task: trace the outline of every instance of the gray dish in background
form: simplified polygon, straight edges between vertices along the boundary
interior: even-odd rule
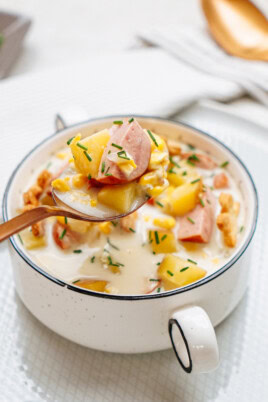
[[[1,79],[7,76],[13,64],[17,58],[20,52],[21,46],[25,36],[31,24],[31,22],[29,18],[16,14],[0,11],[0,79]]]

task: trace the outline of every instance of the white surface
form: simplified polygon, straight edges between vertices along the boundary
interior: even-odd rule
[[[14,288],[5,244],[1,244],[1,269],[4,274],[0,283],[0,398],[1,402],[16,401],[162,401],[208,402],[213,401],[227,402],[240,400],[244,402],[267,400],[267,392],[268,326],[266,308],[268,301],[268,273],[266,268],[267,254],[267,217],[264,212],[264,207],[268,202],[268,193],[267,184],[263,178],[263,162],[268,157],[268,146],[266,131],[254,125],[218,112],[196,107],[184,114],[183,119],[213,133],[230,145],[247,163],[257,183],[261,204],[259,223],[254,242],[250,284],[248,293],[234,313],[216,329],[219,344],[221,363],[217,371],[211,374],[190,376],[183,373],[171,351],[141,355],[117,355],[89,350],[71,343],[52,333],[31,316],[14,293]],[[31,113],[31,105],[25,104],[24,114]],[[29,130],[32,126],[27,122]],[[18,129],[20,124],[19,119],[17,123]]]

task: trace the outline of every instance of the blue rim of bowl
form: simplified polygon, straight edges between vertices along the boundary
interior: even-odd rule
[[[197,128],[183,122],[154,116],[142,115],[131,115],[133,118],[152,119],[179,125],[195,131],[199,134],[214,141],[231,153],[244,169],[251,183],[255,200],[255,207],[254,216],[250,232],[241,249],[234,255],[230,261],[211,274],[198,281],[184,287],[160,293],[140,295],[114,295],[106,293],[101,293],[88,290],[78,287],[60,280],[47,273],[30,259],[18,246],[13,235],[9,240],[14,249],[23,260],[32,268],[37,272],[55,283],[72,291],[91,296],[109,299],[124,300],[134,301],[135,300],[146,300],[157,299],[171,296],[186,292],[204,285],[209,282],[217,278],[234,265],[234,264],[244,253],[248,247],[252,239],[256,229],[259,208],[257,190],[255,184],[251,175],[244,163],[241,160],[231,149],[216,138],[209,134]],[[53,134],[47,137],[38,144],[29,152],[24,157],[14,170],[9,179],[5,190],[2,205],[2,211],[4,223],[8,220],[7,207],[9,190],[13,180],[17,172],[23,164],[35,150],[58,134],[77,126],[109,119],[115,119],[129,117],[130,115],[114,115],[112,116],[106,116],[88,119],[88,120],[71,125],[59,131],[54,132]]]

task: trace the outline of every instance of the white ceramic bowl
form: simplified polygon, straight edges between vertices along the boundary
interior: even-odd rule
[[[10,252],[14,273],[15,284],[18,294],[28,309],[45,325],[62,336],[87,347],[110,352],[133,353],[156,351],[168,348],[172,345],[179,361],[186,372],[209,372],[217,367],[219,357],[215,333],[213,328],[228,316],[240,301],[246,290],[249,267],[249,246],[256,227],[258,204],[256,190],[251,177],[245,166],[231,150],[214,138],[189,126],[173,121],[149,117],[137,116],[141,125],[159,134],[164,134],[172,138],[190,143],[212,154],[219,160],[226,160],[230,162],[228,167],[242,192],[246,211],[246,218],[243,242],[235,252],[230,261],[215,272],[196,282],[182,288],[158,294],[134,296],[120,296],[94,292],[79,288],[61,281],[48,274],[31,260],[15,236],[10,239]],[[16,215],[16,211],[24,190],[24,178],[32,174],[37,167],[48,159],[50,154],[60,149],[65,142],[76,133],[81,132],[83,136],[89,135],[105,127],[109,127],[118,116],[112,116],[88,121],[65,129],[47,138],[30,152],[15,169],[8,183],[3,200],[3,215],[5,221]]]

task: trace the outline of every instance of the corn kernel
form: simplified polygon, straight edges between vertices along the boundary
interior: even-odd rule
[[[97,203],[97,200],[96,199],[92,199],[91,198],[90,203],[92,207],[96,207]]]
[[[167,229],[171,229],[175,226],[176,222],[174,218],[172,217],[158,217],[160,218],[156,218],[153,220],[153,224],[156,226]]]
[[[151,216],[147,215],[143,217],[143,218],[145,222],[149,222],[151,220]]]
[[[166,186],[155,186],[154,188],[150,189],[147,190],[147,192],[150,196],[155,197],[159,195],[164,191],[165,187]]]
[[[56,154],[56,157],[63,160],[64,159],[68,156],[68,154],[64,152],[60,152]]]
[[[112,226],[111,222],[103,222],[98,225],[100,231],[105,234],[110,234],[112,229]]]
[[[68,162],[70,163],[74,163],[74,158],[72,158],[74,157],[70,158]]]
[[[66,192],[70,190],[70,186],[67,183],[67,182],[69,179],[70,178],[61,179],[59,178],[52,181],[52,187],[57,190],[62,192]]]

